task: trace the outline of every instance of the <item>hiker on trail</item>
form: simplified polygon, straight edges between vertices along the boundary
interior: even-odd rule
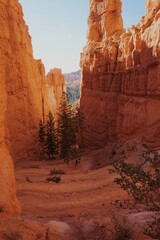
[[[75,166],[78,166],[78,159],[76,159],[75,164]]]
[[[78,160],[78,165],[80,165],[80,156]]]

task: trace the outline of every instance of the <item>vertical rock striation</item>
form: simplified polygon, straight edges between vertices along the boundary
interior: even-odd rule
[[[59,106],[63,92],[66,92],[66,87],[64,77],[62,73],[61,69],[55,68],[51,70],[50,70],[46,77],[47,84],[46,89],[47,87],[47,96],[49,104],[49,108],[53,113],[54,114]]]
[[[8,214],[18,215],[20,212],[20,207],[16,197],[15,183],[14,174],[13,162],[7,149],[5,142],[5,119],[7,108],[7,96],[5,80],[5,69],[4,60],[2,52],[0,47],[0,110],[1,108],[0,115],[0,210],[1,208],[0,214],[3,214],[3,212],[10,213]]]
[[[1,62],[1,66],[4,70],[3,80],[5,85],[6,102],[5,121],[5,140],[13,159],[19,159],[23,156],[28,157],[28,151],[35,145],[35,134],[38,124],[39,119],[42,115],[42,100],[45,93],[45,73],[44,68],[40,60],[34,60],[32,52],[31,39],[28,32],[28,28],[23,19],[22,9],[17,0],[8,0],[10,1],[0,0],[0,10],[1,14],[0,19],[1,24],[0,39],[0,46],[2,58]]]
[[[81,57],[82,79],[81,108],[85,115],[85,135],[86,145],[95,147],[102,147],[110,141],[125,140],[134,137],[139,137],[149,141],[154,145],[158,144],[160,133],[160,41],[160,2],[157,0],[147,0],[146,7],[146,14],[137,26],[133,26],[126,32],[123,28],[123,23],[121,15],[121,0],[111,1],[113,0],[90,0],[90,15],[88,21],[88,42]]]

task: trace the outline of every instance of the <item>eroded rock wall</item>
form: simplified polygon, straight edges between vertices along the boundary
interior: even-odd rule
[[[65,93],[66,91],[66,86],[63,74],[62,73],[61,69],[55,68],[53,69],[51,69],[47,75],[46,78],[47,86],[46,84],[47,92],[47,96],[49,104],[49,108],[51,112],[55,115],[56,112],[59,107],[60,102],[64,91]]]
[[[137,137],[149,141],[155,145],[159,145],[160,135],[160,44],[160,2],[157,0],[148,0],[146,3],[146,14],[141,20],[139,24],[130,28],[127,33],[123,27],[123,23],[121,15],[121,0],[116,1],[108,0],[90,0],[90,15],[88,21],[89,28],[88,33],[88,42],[81,57],[82,79],[81,108],[85,116],[85,138],[86,146],[101,147],[105,145],[110,141],[125,140],[130,138]]]
[[[0,50],[0,110],[1,108],[0,115],[0,215],[5,213],[4,212],[15,215],[17,215],[20,213],[20,207],[18,202],[16,198],[15,181],[14,174],[13,161],[7,149],[5,142],[5,114],[7,110],[7,96],[5,80],[5,66],[3,62],[4,61],[3,56],[1,49]]]
[[[27,161],[36,153],[37,135],[38,126],[40,118],[44,118],[49,108],[46,86],[45,72],[44,67],[40,60],[36,61],[33,57],[30,34],[29,36],[28,29],[23,19],[23,12],[18,0],[0,0],[0,82],[0,162],[0,209],[4,209],[8,213],[18,214],[20,211],[19,205],[16,199],[15,183],[14,174],[13,162],[27,160]]]
[[[39,119],[42,118],[42,104],[45,92],[45,73],[44,68],[40,60],[34,60],[32,52],[31,39],[28,32],[28,28],[24,22],[22,9],[17,0],[8,0],[10,1],[0,0],[1,22],[0,41],[1,53],[3,56],[4,74],[4,78],[6,93],[6,102],[7,108],[5,114],[5,139],[11,155],[14,160],[28,157],[34,148],[36,135]]]

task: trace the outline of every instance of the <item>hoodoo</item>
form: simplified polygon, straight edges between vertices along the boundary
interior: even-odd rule
[[[135,137],[145,140],[156,146],[160,139],[160,47],[160,2],[157,0],[146,0],[146,15],[142,17],[140,23],[136,26],[132,26],[127,32],[123,27],[123,23],[121,15],[122,1],[120,0],[115,1],[109,0],[90,0],[90,15],[88,21],[88,42],[81,57],[82,79],[81,108],[85,116],[85,140],[87,147],[102,147],[110,141],[124,140]]]
[[[54,114],[57,110],[57,109],[59,106],[63,92],[66,92],[66,87],[64,77],[62,73],[61,69],[55,68],[50,70],[46,77],[47,84],[46,89],[47,87],[47,94],[49,106],[49,109],[53,109],[52,110]]]

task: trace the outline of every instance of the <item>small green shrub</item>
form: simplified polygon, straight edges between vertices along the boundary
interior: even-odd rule
[[[115,236],[114,240],[127,240],[131,239],[132,235],[133,235],[133,231],[132,230],[127,224],[126,218],[121,219],[121,220],[117,218],[117,217],[113,215],[111,220],[112,220],[113,225],[114,223],[115,232]]]
[[[60,170],[52,169],[54,170],[50,170],[50,175],[61,175],[66,173],[62,170]]]
[[[46,181],[49,182],[53,182],[57,183],[61,182],[61,177],[59,176],[52,176],[54,177],[50,177],[46,178]]]
[[[111,155],[114,156],[116,155],[116,150],[114,148],[111,152]]]
[[[119,177],[115,178],[114,182],[118,184],[123,190],[127,191],[128,194],[131,194],[134,199],[136,203],[140,203],[143,204],[153,210],[160,210],[160,171],[155,165],[153,169],[153,172],[146,172],[142,169],[142,165],[148,163],[146,162],[153,163],[155,162],[159,159],[156,151],[148,147],[145,150],[140,157],[144,159],[144,163],[139,166],[137,166],[131,163],[127,163],[122,159],[114,161],[113,164],[114,169],[110,169],[109,172],[111,173],[115,173],[119,175]]]
[[[128,151],[135,152],[137,152],[137,148],[136,143],[131,143],[133,144],[127,144],[126,146]]]

